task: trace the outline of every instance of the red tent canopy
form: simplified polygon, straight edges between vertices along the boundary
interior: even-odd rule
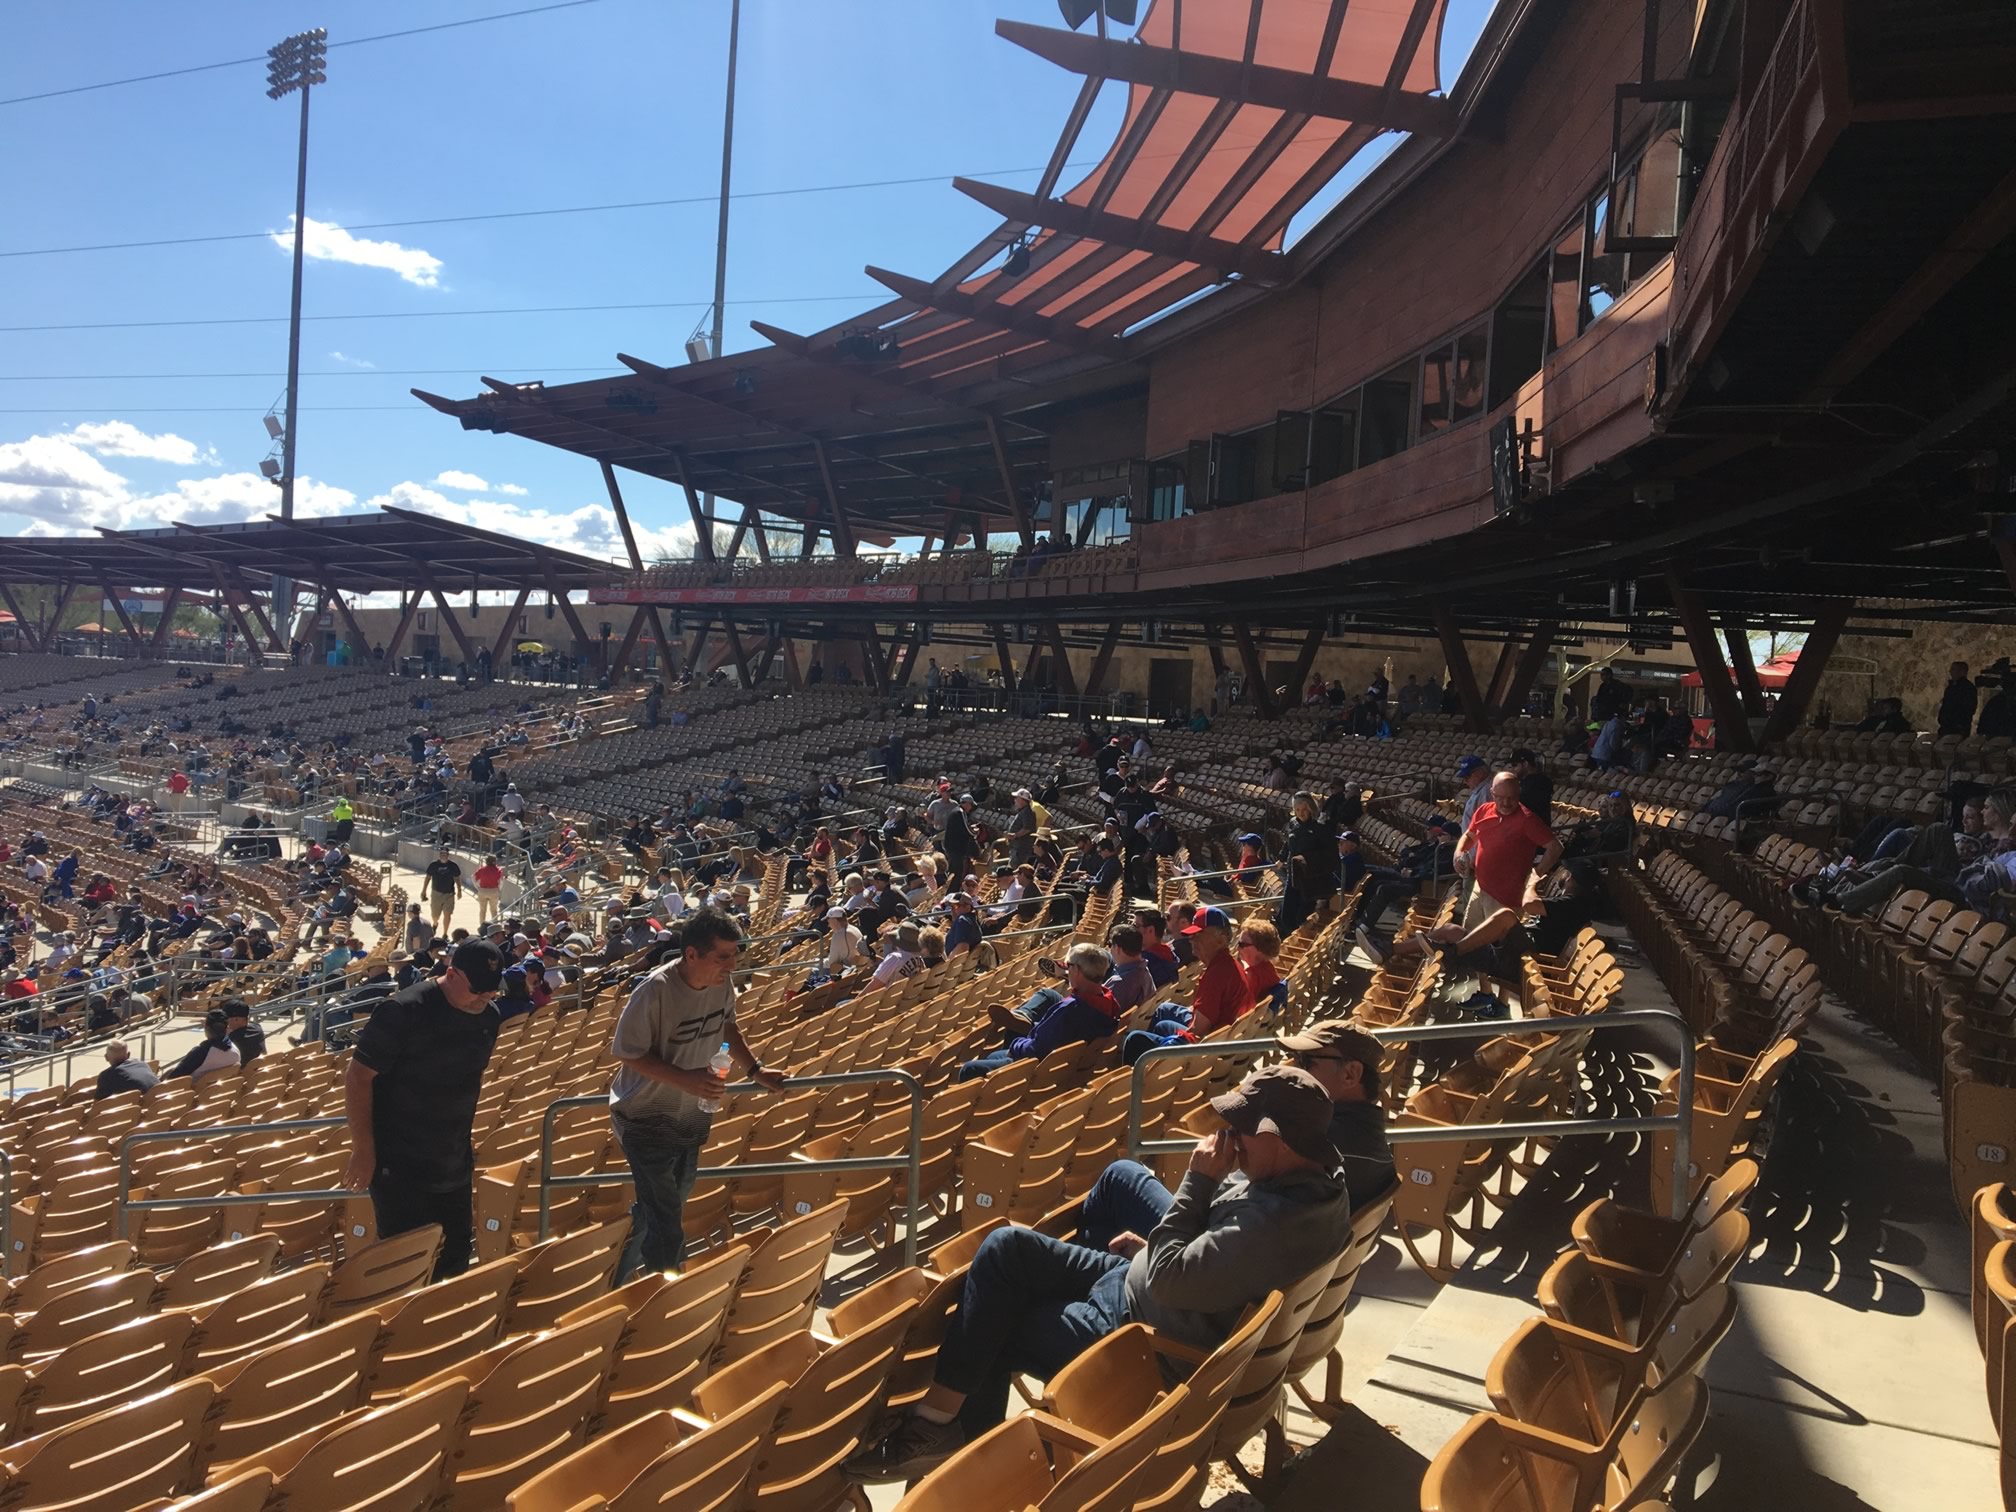
[[[1766,690],[1775,691],[1783,688],[1792,670],[1796,665],[1799,654],[1795,651],[1773,656],[1758,666],[1757,670],[1760,686]],[[1681,686],[1688,688],[1697,688],[1703,685],[1699,670],[1686,673],[1681,679]]]

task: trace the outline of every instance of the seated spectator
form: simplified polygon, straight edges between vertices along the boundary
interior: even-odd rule
[[[1855,726],[1855,733],[1902,734],[1912,733],[1913,727],[1902,711],[1902,700],[1893,697],[1876,700],[1869,715]]]
[[[1282,945],[1279,931],[1273,923],[1261,918],[1253,918],[1241,925],[1235,939],[1235,957],[1246,978],[1254,1003],[1268,1006],[1271,1013],[1278,1013],[1286,1004],[1287,988],[1274,963]]]
[[[847,1463],[848,1475],[866,1482],[917,1478],[1004,1417],[1014,1373],[1048,1378],[1106,1334],[1136,1321],[1195,1351],[1209,1351],[1228,1336],[1249,1305],[1334,1262],[1350,1238],[1351,1196],[1327,1132],[1335,1112],[1331,1097],[1313,1076],[1293,1067],[1271,1065],[1210,1102],[1224,1126],[1199,1140],[1181,1184],[1173,1195],[1137,1162],[1115,1162],[1101,1176],[1084,1199],[1075,1240],[1060,1240],[1019,1225],[1000,1229],[981,1242],[935,1365],[931,1389],[886,1434]]]
[[[221,1008],[212,1008],[206,1015],[204,1024],[205,1038],[184,1055],[166,1075],[166,1080],[187,1076],[198,1078],[215,1071],[236,1066],[240,1063],[240,1051],[229,1037],[227,1013]]]
[[[947,895],[945,902],[950,917],[946,931],[946,955],[955,957],[978,946],[982,940],[982,931],[972,898],[964,892],[954,892]]]
[[[1118,1030],[1119,1008],[1104,983],[1113,968],[1108,952],[1085,941],[1073,946],[1061,966],[1066,989],[1042,988],[1015,1011],[998,1004],[988,1005],[989,1020],[1007,1036],[1003,1047],[965,1064],[958,1076],[961,1081],[983,1076],[1017,1059],[1035,1059],[1069,1045],[1105,1039]]]
[[[249,1064],[266,1052],[266,1037],[263,1029],[253,1018],[249,1004],[240,998],[227,999],[222,1007],[226,1016],[227,1038],[238,1048],[241,1064]]]
[[[921,932],[916,924],[907,922],[898,926],[893,935],[892,942],[884,952],[869,982],[861,989],[865,992],[884,987],[913,975],[922,968],[922,949]]]
[[[1282,1047],[1293,1054],[1296,1065],[1310,1074],[1333,1100],[1333,1113],[1328,1132],[1331,1144],[1337,1149],[1354,1211],[1391,1190],[1396,1182],[1395,1164],[1385,1132],[1385,1116],[1380,1100],[1383,1053],[1379,1042],[1347,1019],[1316,1022],[1298,1033],[1279,1037]]]
[[[1134,925],[1142,939],[1141,951],[1144,965],[1149,973],[1154,991],[1158,991],[1176,981],[1181,969],[1174,950],[1167,941],[1168,922],[1161,910],[1154,908],[1138,908],[1134,914]]]
[[[155,1086],[160,1079],[150,1066],[131,1058],[130,1048],[124,1041],[115,1041],[107,1045],[105,1052],[106,1067],[97,1077],[93,1100],[99,1100],[129,1091],[145,1092]]]
[[[1115,1002],[1116,1017],[1124,1017],[1152,996],[1157,988],[1144,958],[1145,943],[1139,928],[1123,924],[1108,931],[1107,946],[1111,962],[1111,972],[1103,983]]]
[[[1130,1031],[1122,1042],[1122,1059],[1129,1065],[1154,1046],[1200,1039],[1231,1024],[1255,1005],[1253,992],[1231,948],[1234,932],[1231,919],[1221,908],[1201,908],[1181,931],[1204,966],[1190,1004],[1168,1003],[1156,1010],[1147,1028]]]

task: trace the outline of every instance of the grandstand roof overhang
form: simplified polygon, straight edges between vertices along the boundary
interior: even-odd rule
[[[614,564],[409,510],[387,507],[376,513],[209,525],[176,524],[164,529],[102,530],[86,537],[11,537],[0,579],[13,583],[85,583],[208,590],[259,584],[276,573],[343,592],[387,592],[430,587],[461,590],[478,580],[484,586],[570,591],[607,583],[619,573]]]
[[[668,369],[626,355],[627,376],[556,386],[483,380],[490,393],[458,401],[416,390],[416,396],[470,428],[514,434],[801,522],[893,534],[943,530],[948,510],[1007,529],[1035,486],[1048,479],[1051,415],[1076,400],[1145,383],[1147,354],[1177,334],[1298,277],[1314,259],[1283,248],[1289,223],[1384,132],[1405,132],[1430,155],[1454,137],[1506,56],[1502,42],[1525,20],[1527,5],[1499,5],[1455,88],[1443,93],[1437,58],[1447,0],[1263,5],[1207,0],[1154,0],[1129,41],[1001,21],[1000,36],[1084,77],[1079,94],[1038,183],[1028,193],[960,179],[955,186],[1003,215],[1002,225],[933,279],[868,268],[897,298],[809,337],[757,322],[770,348]],[[1070,188],[1059,184],[1103,83],[1124,84],[1128,102],[1117,134],[1097,166]],[[1025,242],[1028,265],[1011,275],[998,259]]]

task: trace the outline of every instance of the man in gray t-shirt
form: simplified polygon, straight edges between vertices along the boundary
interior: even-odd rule
[[[620,1013],[611,1048],[618,1063],[610,1088],[611,1121],[635,1180],[631,1236],[616,1273],[618,1285],[641,1263],[656,1271],[680,1267],[686,1254],[680,1209],[693,1184],[712,1118],[708,1103],[718,1105],[728,1081],[709,1064],[723,1044],[750,1079],[772,1090],[782,1088],[787,1072],[762,1067],[735,1024],[732,976],[743,938],[737,920],[713,908],[694,911],[685,922],[681,957],[649,974],[636,987]]]

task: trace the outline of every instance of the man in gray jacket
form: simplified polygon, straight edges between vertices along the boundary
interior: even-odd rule
[[[848,1463],[848,1474],[860,1481],[912,1480],[1005,1417],[1010,1377],[1020,1371],[1047,1378],[1098,1340],[1128,1322],[1145,1322],[1174,1340],[1208,1352],[1226,1338],[1249,1306],[1336,1261],[1349,1241],[1351,1205],[1337,1152],[1328,1139],[1333,1100],[1307,1071],[1280,1064],[1259,1070],[1211,1103],[1225,1126],[1200,1140],[1173,1195],[1140,1164],[1125,1160],[1109,1166],[1086,1196],[1076,1241],[1062,1241],[1021,1226],[996,1230],[979,1247],[935,1365],[934,1383],[924,1398],[882,1438]]]

